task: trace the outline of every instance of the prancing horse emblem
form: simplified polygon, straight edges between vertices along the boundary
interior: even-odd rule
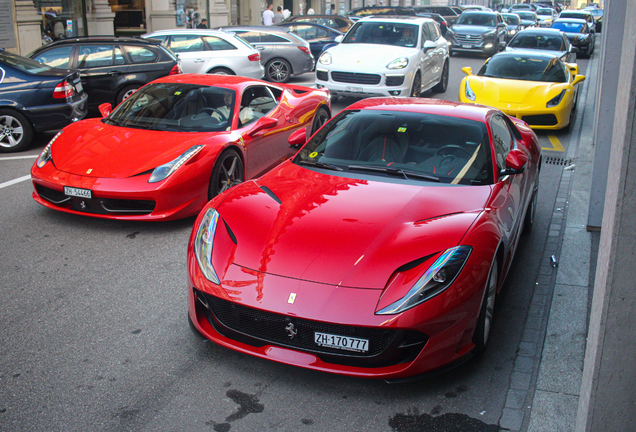
[[[290,339],[292,339],[296,336],[298,332],[295,328],[294,324],[292,323],[288,323],[285,329]]]

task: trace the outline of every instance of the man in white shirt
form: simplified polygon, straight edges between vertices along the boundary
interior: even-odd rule
[[[267,8],[263,13],[263,24],[267,26],[269,26],[273,25],[274,18],[273,5],[272,3],[268,4]]]

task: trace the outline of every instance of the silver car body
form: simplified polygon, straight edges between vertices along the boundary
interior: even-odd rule
[[[316,84],[319,88],[326,87],[334,97],[343,96],[359,97],[378,96],[410,96],[414,91],[418,94],[432,88],[447,79],[449,63],[448,42],[441,35],[435,21],[429,18],[417,17],[391,17],[383,18],[379,16],[360,19],[349,31],[341,43],[325,51],[320,57],[316,66]],[[412,26],[417,30],[413,42],[408,44],[393,43],[386,37],[386,33],[393,33],[405,26]],[[366,24],[374,24],[369,35],[364,30]],[[420,90],[413,88],[418,75],[420,79]],[[373,34],[378,30],[385,30],[377,39]]]
[[[142,35],[143,38],[159,39],[175,53],[180,58],[183,73],[221,73],[237,75],[259,79],[263,77],[264,69],[260,61],[260,55],[258,51],[243,39],[231,33],[205,29],[176,29],[172,30],[164,30]]]

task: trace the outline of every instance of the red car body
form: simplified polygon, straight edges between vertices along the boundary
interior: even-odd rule
[[[480,343],[476,334],[481,312],[490,306],[490,290],[500,291],[524,226],[531,226],[536,201],[541,153],[537,137],[527,125],[492,108],[436,100],[376,98],[357,102],[335,117],[307,142],[306,147],[346,111],[375,111],[392,114],[438,115],[442,118],[464,119],[484,124],[488,132],[484,139],[494,156],[493,123],[503,118],[515,137],[506,162],[507,172],[495,170],[491,184],[446,184],[380,177],[344,170],[330,170],[296,164],[303,151],[260,178],[238,186],[214,198],[199,214],[188,245],[188,306],[191,323],[207,339],[237,351],[291,365],[345,375],[371,378],[400,379],[436,371],[465,360]],[[443,252],[461,246],[472,251],[449,287],[423,302],[398,313],[383,312],[407,293]],[[335,350],[322,335],[354,335],[346,343],[359,344],[368,339],[370,349],[364,353],[343,349],[344,339]],[[201,268],[201,238],[211,245],[209,263],[219,277],[216,284]],[[213,228],[206,225],[213,214],[219,217]],[[398,122],[398,131],[407,127]],[[410,144],[419,138],[413,133]],[[311,149],[310,158],[317,156]]]
[[[287,141],[289,135],[301,128],[316,128],[330,116],[330,100],[328,92],[299,86],[276,84],[235,76],[189,74],[166,77],[152,82],[140,90],[140,96],[151,85],[176,85],[187,84],[229,90],[236,93],[237,102],[246,92],[258,89],[270,93],[276,100],[276,106],[255,122],[241,126],[239,115],[240,105],[236,103],[227,130],[202,132],[158,130],[120,126],[103,121],[109,119],[90,119],[75,123],[64,129],[47,150],[52,160],[40,167],[36,161],[31,171],[34,187],[33,198],[44,206],[65,212],[103,218],[139,220],[170,220],[196,215],[210,198],[208,191],[212,173],[219,156],[231,149],[239,155],[244,179],[255,178],[294,154],[297,150],[290,147]],[[177,158],[189,149],[199,145],[204,147],[164,180],[151,183],[149,179],[156,168]],[[90,199],[65,195],[65,186],[90,192]],[[125,100],[114,112],[126,104]],[[321,119],[313,119],[318,112]]]

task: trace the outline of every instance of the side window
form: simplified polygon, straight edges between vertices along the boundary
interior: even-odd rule
[[[497,165],[500,170],[505,169],[505,159],[512,147],[513,140],[505,120],[498,115],[492,117],[491,122],[491,129],[494,145],[496,157]]]
[[[262,33],[261,36],[261,40],[262,42],[273,43],[289,43],[289,40],[286,39],[280,36],[268,33]]]
[[[432,38],[431,40],[437,40],[441,35],[437,23],[428,23],[429,31]]]
[[[149,63],[153,62],[157,59],[157,55],[151,50],[143,47],[133,46],[126,46],[125,48],[132,62],[136,64],[139,63]]]
[[[277,106],[277,101],[267,87],[263,86],[254,86],[246,89],[241,98],[241,104],[239,116],[240,124],[241,127],[251,123],[259,118],[266,116],[267,114]]]
[[[152,39],[156,39],[161,41],[162,44],[167,45],[166,40],[167,42],[168,36],[162,35],[160,36],[152,36]]]
[[[203,41],[200,36],[194,35],[171,35],[170,49],[175,53],[188,52],[204,51],[204,46]]]
[[[428,40],[432,40],[431,37],[430,32],[427,25],[425,23],[422,27],[422,41],[424,42]]]
[[[71,46],[65,46],[48,50],[39,54],[33,58],[34,60],[52,67],[61,68],[69,68],[70,59],[72,48]]]
[[[208,45],[210,50],[214,51],[221,50],[233,50],[238,49],[229,42],[221,38],[212,36],[204,36],[203,38]]]
[[[126,63],[123,53],[119,47],[116,47],[114,53],[114,64],[117,65],[125,65]]]
[[[113,46],[107,45],[80,45],[78,51],[78,68],[90,68],[107,67],[113,65]]]
[[[238,35],[250,43],[257,43],[261,42],[261,33],[256,31],[246,31],[242,32],[236,32]],[[209,37],[205,38],[209,40]]]

